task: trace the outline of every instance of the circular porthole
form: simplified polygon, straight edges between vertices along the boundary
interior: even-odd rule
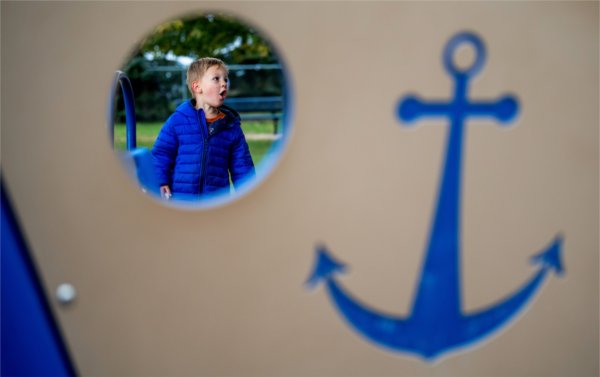
[[[282,58],[267,37],[253,26],[235,17],[218,13],[205,13],[171,20],[159,25],[138,44],[119,70],[115,72],[110,100],[109,131],[112,146],[130,175],[144,192],[165,204],[183,208],[208,208],[227,203],[242,196],[260,184],[276,165],[289,138],[291,110],[290,81]]]

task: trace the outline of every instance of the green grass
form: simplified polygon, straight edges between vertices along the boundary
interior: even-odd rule
[[[250,135],[257,134],[262,134],[273,135],[274,126],[272,121],[248,121],[242,123],[242,128],[247,138],[247,142],[255,165],[257,166],[270,149],[273,143],[273,140],[252,140]],[[137,136],[137,146],[151,149],[163,123],[146,123],[138,122],[136,130]],[[116,124],[114,133],[115,145],[115,149],[120,150],[125,150],[126,146],[126,133],[124,124]]]
[[[266,121],[246,121],[242,122],[242,128],[245,134],[274,134],[274,125],[273,121],[268,120]]]
[[[269,140],[248,140],[249,149],[255,165],[258,165],[271,148],[273,141]]]
[[[137,123],[136,134],[137,132],[137,147],[144,147],[151,149],[158,134],[162,126],[162,123]],[[124,150],[126,147],[126,133],[124,124],[116,124],[114,133],[115,149],[120,150]]]

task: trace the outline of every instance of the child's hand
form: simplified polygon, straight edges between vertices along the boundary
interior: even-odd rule
[[[160,189],[161,197],[167,200],[169,200],[171,197],[172,196],[171,191],[168,185],[163,185],[165,186],[161,186]]]

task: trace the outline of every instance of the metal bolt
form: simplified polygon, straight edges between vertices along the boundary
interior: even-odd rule
[[[59,303],[63,305],[68,305],[72,303],[75,299],[77,294],[75,287],[72,285],[67,283],[63,283],[58,286],[56,290],[56,296]]]

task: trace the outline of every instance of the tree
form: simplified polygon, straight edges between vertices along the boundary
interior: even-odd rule
[[[149,60],[138,54],[130,60],[123,70],[131,81],[134,92],[134,98],[136,110],[136,117],[138,121],[146,122],[151,121],[163,121],[174,111],[177,101],[181,99],[181,80],[178,75],[164,74],[159,75],[152,71],[153,68],[170,66],[179,70],[184,69],[179,63],[160,58],[158,59]],[[120,88],[116,93],[116,122],[123,123],[125,119],[124,105]]]
[[[276,59],[267,41],[252,28],[234,18],[223,15],[208,14],[192,18],[176,19],[160,25],[147,37],[140,43],[139,52],[143,54],[150,54],[156,57],[165,57],[171,54],[196,58],[204,56],[210,56],[222,59],[230,64],[236,64],[275,63]]]
[[[278,63],[278,59],[267,41],[252,28],[234,18],[222,15],[207,14],[195,17],[176,19],[160,25],[141,42],[136,50],[122,69],[131,80],[134,92],[137,120],[142,121],[164,121],[180,102],[188,96],[186,84],[182,83],[181,74],[185,75],[186,68],[173,57],[189,57],[194,59],[205,56],[220,58],[228,64],[261,64]],[[283,77],[280,70],[260,70],[248,69],[231,72],[232,88],[229,97],[243,96],[278,96],[282,95]],[[124,112],[121,93],[117,92],[117,103],[116,122],[124,122]]]

